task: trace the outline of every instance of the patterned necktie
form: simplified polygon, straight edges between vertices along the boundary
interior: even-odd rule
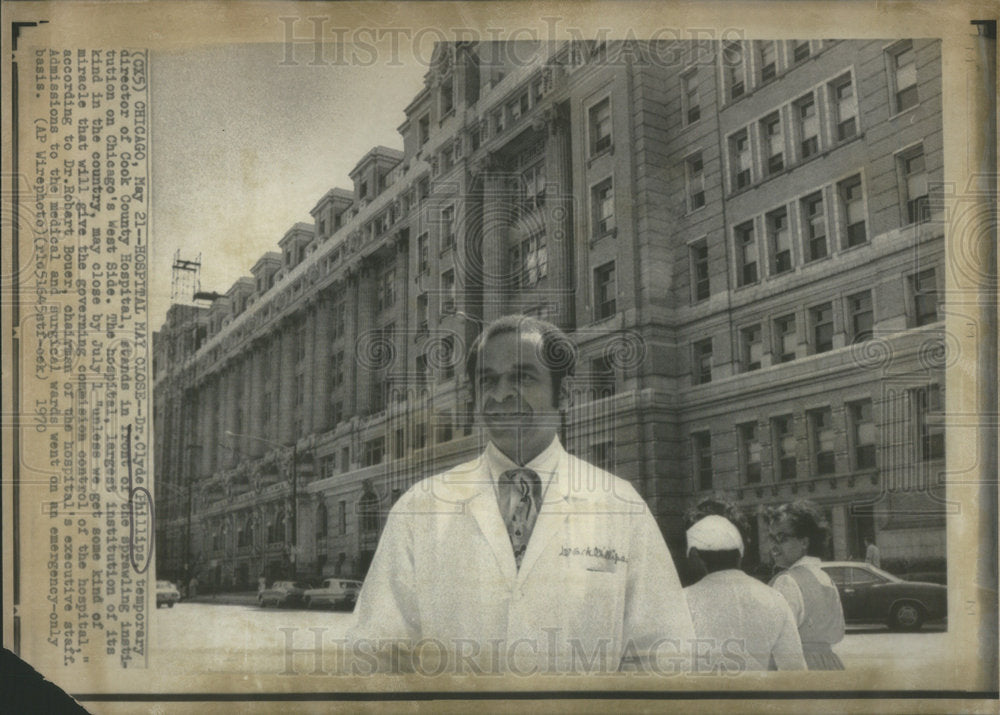
[[[498,486],[499,502],[501,513],[504,519],[511,542],[516,564],[519,569],[541,505],[541,483],[538,475],[530,469],[521,468],[507,471],[502,474]]]

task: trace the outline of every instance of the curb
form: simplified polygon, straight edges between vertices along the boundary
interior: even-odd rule
[[[257,605],[257,592],[249,592],[247,593],[226,593],[199,595],[193,598],[185,598],[180,601],[183,603],[223,604],[230,605]]]

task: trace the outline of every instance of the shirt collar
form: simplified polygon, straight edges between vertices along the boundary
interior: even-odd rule
[[[818,557],[813,556],[805,555],[798,560],[794,563],[789,568],[796,566],[803,565],[819,565],[821,561]]]
[[[488,444],[483,455],[494,485],[498,484],[499,477],[506,471],[523,467],[531,470],[537,473],[544,491],[557,469],[564,450],[557,435],[546,448],[534,458],[524,465],[518,465],[494,445],[491,440]]]
[[[728,578],[738,574],[742,574],[744,573],[741,569],[735,568],[731,568],[727,569],[723,569],[706,574],[703,578]]]

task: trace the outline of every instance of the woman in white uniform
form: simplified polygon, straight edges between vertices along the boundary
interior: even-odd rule
[[[777,566],[785,569],[772,580],[771,586],[780,592],[788,602],[797,623],[807,666],[811,670],[843,670],[844,665],[831,646],[842,640],[845,630],[843,611],[838,591],[830,578],[820,567],[820,557],[829,538],[828,524],[817,506],[810,501],[798,501],[769,509],[764,515],[771,541],[771,554]]]

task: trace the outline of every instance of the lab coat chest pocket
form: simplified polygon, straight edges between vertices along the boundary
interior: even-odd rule
[[[564,532],[564,537],[556,547],[555,566],[565,594],[563,601],[577,605],[567,610],[570,622],[566,624],[571,632],[592,632],[599,636],[614,637],[621,626],[627,580],[628,556],[626,546],[621,543],[620,536],[609,529],[604,519],[592,517],[582,523],[571,520]]]

